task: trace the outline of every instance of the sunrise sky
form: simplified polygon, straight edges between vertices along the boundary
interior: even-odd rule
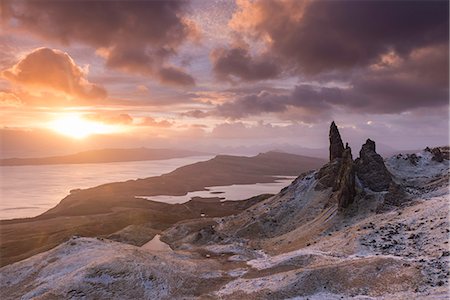
[[[448,1],[231,1],[9,1],[1,0],[0,71],[0,111],[2,156],[66,152],[82,149],[108,147],[172,147],[221,152],[246,147],[251,149],[280,148],[287,144],[313,148],[326,147],[329,122],[336,120],[345,138],[356,145],[368,137],[396,149],[416,149],[449,143],[449,57],[449,5]]]

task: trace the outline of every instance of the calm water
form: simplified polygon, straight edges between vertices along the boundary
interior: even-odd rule
[[[195,157],[179,158],[164,160],[106,163],[98,164],[45,165],[41,166],[0,166],[0,219],[6,219],[36,216],[53,207],[68,194],[71,189],[92,187],[106,183],[155,176],[170,172],[179,167],[199,161],[208,160],[214,156],[199,156]]]
[[[207,187],[207,191],[200,191],[190,192],[182,196],[168,196],[164,195],[158,196],[139,196],[139,197],[151,200],[169,203],[173,204],[178,203],[182,203],[191,200],[191,198],[196,197],[210,198],[215,197],[224,198],[220,201],[231,200],[240,200],[247,199],[253,196],[266,193],[278,193],[283,188],[289,185],[296,177],[287,176],[283,179],[272,183],[241,184],[237,185]]]
[[[31,166],[0,166],[0,219],[7,219],[37,216],[58,204],[72,189],[93,187],[102,184],[161,175],[182,166],[196,162],[210,159],[213,156],[199,156],[192,157],[153,161],[124,162],[116,163]],[[228,200],[236,200],[245,199],[258,194],[267,193],[276,193],[282,188],[290,183],[293,179],[289,178],[275,183],[244,185],[237,185],[217,187],[210,187],[208,191],[201,191],[189,193],[184,196],[175,197],[171,196],[163,196],[149,197],[149,199],[171,203],[181,203],[187,201],[196,196],[205,197],[222,197]]]

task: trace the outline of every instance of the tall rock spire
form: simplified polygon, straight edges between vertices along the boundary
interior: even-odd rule
[[[329,147],[329,155],[330,161],[334,160],[336,158],[341,158],[343,154],[344,150],[344,146],[338,129],[334,121],[333,121],[330,126],[329,137],[330,146]]]

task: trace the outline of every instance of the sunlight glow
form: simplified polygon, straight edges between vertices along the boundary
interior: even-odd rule
[[[84,119],[81,115],[66,115],[55,120],[50,123],[50,128],[55,131],[59,133],[73,138],[80,139],[87,137],[94,134],[108,134],[117,132],[121,131],[119,126],[111,125]]]

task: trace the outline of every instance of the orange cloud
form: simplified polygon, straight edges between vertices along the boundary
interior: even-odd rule
[[[158,121],[151,117],[144,117],[143,119],[142,117],[142,122],[138,124],[143,126],[158,127],[167,128],[173,126],[173,123],[169,121],[165,120]]]
[[[173,122],[166,120],[157,120],[152,117],[148,116],[144,117],[136,117],[134,118],[128,114],[124,113],[120,114],[114,114],[103,112],[99,112],[97,113],[92,113],[83,115],[83,119],[84,118],[91,121],[100,122],[105,124],[114,125],[121,125],[144,126],[149,127],[168,128],[173,126]]]
[[[23,105],[23,103],[21,99],[16,95],[12,93],[0,91],[0,107],[19,107]]]
[[[133,120],[133,119],[130,115],[126,114],[111,115],[98,113],[91,113],[93,114],[89,114],[82,116],[86,119],[93,121],[95,121],[107,124],[116,124],[127,125],[132,124]]]
[[[34,50],[10,68],[1,72],[1,76],[10,81],[30,89],[44,90],[46,91],[51,90],[55,92],[63,93],[68,96],[79,99],[94,99],[105,98],[107,94],[104,88],[88,81],[86,77],[87,71],[77,65],[71,57],[66,53],[59,50],[46,48],[39,48]]]

